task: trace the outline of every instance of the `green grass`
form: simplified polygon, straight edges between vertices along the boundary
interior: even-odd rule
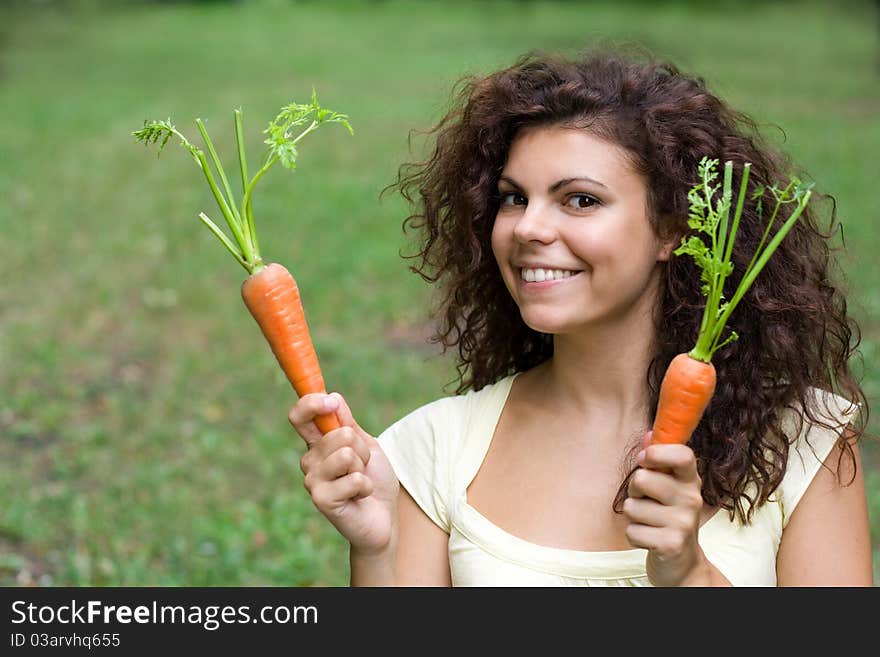
[[[147,118],[171,117],[195,139],[194,117],[204,117],[221,154],[232,164],[232,108],[242,107],[253,161],[263,128],[283,103],[307,99],[314,85],[323,105],[350,114],[357,135],[329,126],[304,141],[296,174],[272,170],[259,192],[255,207],[264,256],[287,263],[299,283],[329,386],[344,393],[364,427],[375,434],[409,410],[438,396],[453,375],[452,363],[419,344],[430,291],[399,256],[406,206],[396,197],[377,198],[407,156],[407,130],[427,127],[443,114],[451,84],[464,73],[488,71],[533,48],[573,51],[601,39],[637,41],[701,74],[734,104],[787,133],[785,147],[837,201],[848,247],[843,256],[854,315],[862,323],[865,385],[874,404],[880,397],[880,305],[874,168],[880,137],[876,18],[869,3],[729,3],[712,10],[690,3],[444,2],[256,2],[191,4],[18,3],[7,9],[0,32],[0,248],[0,584],[115,585],[343,585],[349,580],[345,543],[314,509],[300,483],[301,442],[285,419],[294,396],[237,295],[243,272],[195,217],[200,209],[219,219],[200,173],[185,153],[171,144],[159,160],[129,136]],[[880,458],[867,452],[874,546],[880,545]]]

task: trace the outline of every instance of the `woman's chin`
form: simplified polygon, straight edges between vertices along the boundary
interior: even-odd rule
[[[567,332],[566,323],[546,318],[539,318],[523,316],[524,323],[531,329],[540,333],[556,335]]]

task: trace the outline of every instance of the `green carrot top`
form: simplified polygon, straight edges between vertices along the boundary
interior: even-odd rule
[[[733,247],[744,205],[751,164],[745,163],[733,217],[728,224],[732,203],[732,162],[725,162],[723,184],[716,184],[718,160],[704,157],[699,165],[700,182],[689,191],[689,213],[688,224],[696,233],[682,238],[681,244],[674,253],[690,255],[701,270],[702,290],[707,299],[696,345],[689,354],[692,358],[709,363],[718,349],[739,338],[733,330],[722,342],[721,337],[731,313],[753,283],[783,239],[804,211],[812,193],[813,183],[804,183],[795,177],[781,190],[776,184],[767,190],[761,185],[752,193],[751,200],[757,200],[758,217],[762,217],[762,200],[768,190],[776,203],[762,237],[731,299],[725,301],[723,292],[725,280],[733,271],[732,255]],[[796,207],[767,244],[767,239],[781,206],[795,202]],[[705,243],[699,233],[709,236],[710,246]],[[720,188],[721,197],[713,201]]]
[[[241,109],[235,109],[235,131],[242,190],[241,204],[237,204],[230,184],[202,120],[195,120],[221,182],[222,190],[218,185],[204,152],[193,144],[175,127],[170,118],[164,121],[146,120],[143,128],[132,133],[136,140],[146,144],[159,143],[159,155],[170,138],[176,136],[193,157],[202,170],[233,237],[234,242],[203,212],[198,216],[250,274],[258,273],[264,266],[258,244],[253,214],[252,195],[256,183],[277,162],[292,172],[296,167],[298,142],[321,125],[327,123],[341,123],[353,134],[348,116],[320,107],[314,90],[309,104],[291,103],[282,108],[264,131],[268,136],[264,142],[268,147],[259,170],[249,178],[244,144]]]

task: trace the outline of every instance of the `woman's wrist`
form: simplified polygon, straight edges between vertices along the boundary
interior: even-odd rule
[[[394,567],[396,552],[396,541],[392,541],[382,549],[364,551],[351,545],[350,552],[351,586],[395,586]]]
[[[700,558],[695,566],[679,585],[683,587],[727,587],[732,586],[729,581],[706,557],[704,553],[700,550]]]

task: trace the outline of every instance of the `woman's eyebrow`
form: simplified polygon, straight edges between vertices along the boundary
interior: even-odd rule
[[[551,186],[548,191],[550,193],[554,193],[564,186],[574,182],[585,182],[606,189],[608,187],[599,181],[587,176],[580,176],[578,177],[566,178],[558,181]],[[504,181],[518,189],[523,189],[522,185],[521,185],[511,178],[507,176],[501,175],[498,181]]]
[[[558,181],[548,189],[551,193],[572,182],[585,182],[607,189],[606,185],[605,185],[599,181],[587,176],[579,176],[581,177],[566,178]]]

